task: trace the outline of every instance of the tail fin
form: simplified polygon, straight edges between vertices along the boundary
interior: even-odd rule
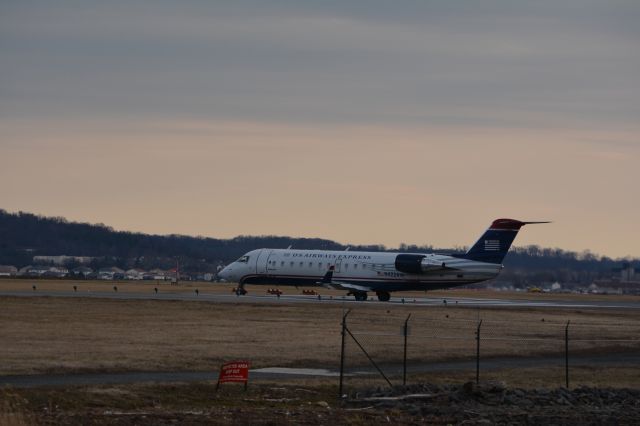
[[[526,222],[510,219],[496,219],[475,244],[471,247],[467,253],[458,257],[488,263],[501,264],[516,236],[521,227],[527,224],[548,223],[550,222]]]

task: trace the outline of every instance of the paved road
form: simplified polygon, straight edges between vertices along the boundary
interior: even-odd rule
[[[55,291],[38,290],[34,291],[0,291],[0,296],[27,297],[58,297],[81,298],[100,298],[126,300],[167,300],[190,301],[206,301],[220,303],[317,303],[380,304],[409,304],[415,306],[437,306],[446,304],[461,306],[486,307],[535,307],[570,308],[640,309],[640,302],[622,301],[572,301],[550,300],[531,300],[451,297],[446,299],[440,298],[419,297],[413,298],[392,297],[389,302],[381,302],[371,299],[365,302],[356,302],[353,297],[339,296],[330,298],[325,296],[321,298],[317,296],[297,295],[283,295],[279,297],[272,295],[253,295],[237,296],[232,294],[184,293],[125,292],[71,291]]]
[[[180,371],[176,372],[152,372],[145,372],[67,374],[21,375],[0,376],[0,388],[8,386],[17,388],[63,386],[121,384],[217,381],[217,372]],[[271,367],[251,370],[250,375],[253,379],[283,380],[313,376],[318,377],[337,377],[340,373],[335,369],[290,368]],[[501,369],[505,368],[558,367],[564,366],[564,357],[555,357],[505,358],[497,358],[481,360],[481,371]],[[605,354],[601,355],[573,356],[570,360],[570,366],[640,366],[640,354]],[[473,371],[475,367],[475,360],[408,365],[408,374],[451,371]],[[366,367],[349,368],[345,370],[347,376],[368,376],[377,374],[374,368]],[[402,364],[380,366],[388,376],[399,376],[402,372]]]

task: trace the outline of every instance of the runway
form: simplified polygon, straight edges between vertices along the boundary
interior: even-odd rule
[[[436,297],[392,297],[389,302],[380,302],[372,296],[366,301],[355,301],[353,297],[343,296],[281,295],[280,297],[273,295],[251,295],[237,296],[233,294],[220,294],[188,292],[152,292],[82,291],[58,291],[36,290],[34,291],[0,291],[0,297],[54,297],[77,298],[93,298],[123,300],[154,300],[227,303],[269,304],[280,303],[297,303],[365,305],[375,304],[382,305],[437,306],[478,307],[533,307],[537,308],[594,309],[640,309],[640,302],[630,301],[609,301],[597,300],[589,301],[514,299],[482,298],[457,297],[453,296],[448,298]]]
[[[13,375],[0,376],[0,387],[28,388],[35,387],[77,386],[115,384],[188,382],[217,381],[218,375],[216,371],[131,371],[131,372],[55,374]],[[254,379],[277,380],[302,379],[312,377],[337,378],[340,371],[334,367],[325,368],[291,368],[273,367],[250,369],[250,377]],[[482,360],[482,371],[519,368],[547,367],[551,368],[564,365],[564,358],[560,356],[545,356],[541,357],[501,357]],[[612,354],[576,355],[571,358],[572,367],[589,366],[636,366],[640,361],[640,355],[631,353],[610,353]],[[423,363],[413,363],[408,366],[408,371],[412,374],[421,373],[455,371],[473,371],[475,367],[475,360],[457,360]],[[370,366],[346,368],[345,377],[364,376],[376,376],[377,372]],[[402,364],[397,364],[380,365],[383,371],[393,377],[402,375]]]

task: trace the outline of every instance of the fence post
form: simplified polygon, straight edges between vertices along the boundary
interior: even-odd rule
[[[567,390],[569,387],[569,328],[570,320],[568,320],[565,329],[565,383]]]
[[[481,328],[482,320],[480,320],[477,326],[476,337],[476,384],[479,384],[479,379],[480,359],[480,332]]]
[[[339,398],[342,398],[343,392],[344,363],[345,351],[346,322],[346,319],[351,310],[349,308],[343,316],[342,320],[341,341],[340,369],[339,384]]]
[[[407,364],[407,351],[408,329],[408,322],[411,316],[411,314],[409,314],[406,319],[404,325],[404,346],[403,367],[403,386],[406,386]]]

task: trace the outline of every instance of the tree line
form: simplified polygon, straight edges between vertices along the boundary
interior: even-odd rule
[[[12,213],[0,209],[0,264],[11,265],[19,268],[33,263],[33,256],[40,255],[54,256],[61,255],[96,257],[91,267],[116,266],[124,269],[134,267],[145,269],[174,267],[178,260],[183,271],[215,272],[217,265],[229,263],[249,251],[261,247],[334,250],[344,250],[383,251],[387,248],[382,245],[359,245],[347,246],[330,240],[317,238],[298,238],[278,236],[240,236],[230,239],[220,239],[179,235],[153,235],[123,231],[116,231],[107,225],[71,222],[61,217],[47,217],[24,212]],[[530,246],[512,248],[503,262],[507,268],[500,277],[521,280],[581,282],[609,277],[614,269],[621,266],[623,259],[614,259],[595,255],[589,252],[579,253],[557,249]],[[462,252],[465,248],[446,249],[425,245],[420,246],[403,244],[395,251],[408,252]]]

